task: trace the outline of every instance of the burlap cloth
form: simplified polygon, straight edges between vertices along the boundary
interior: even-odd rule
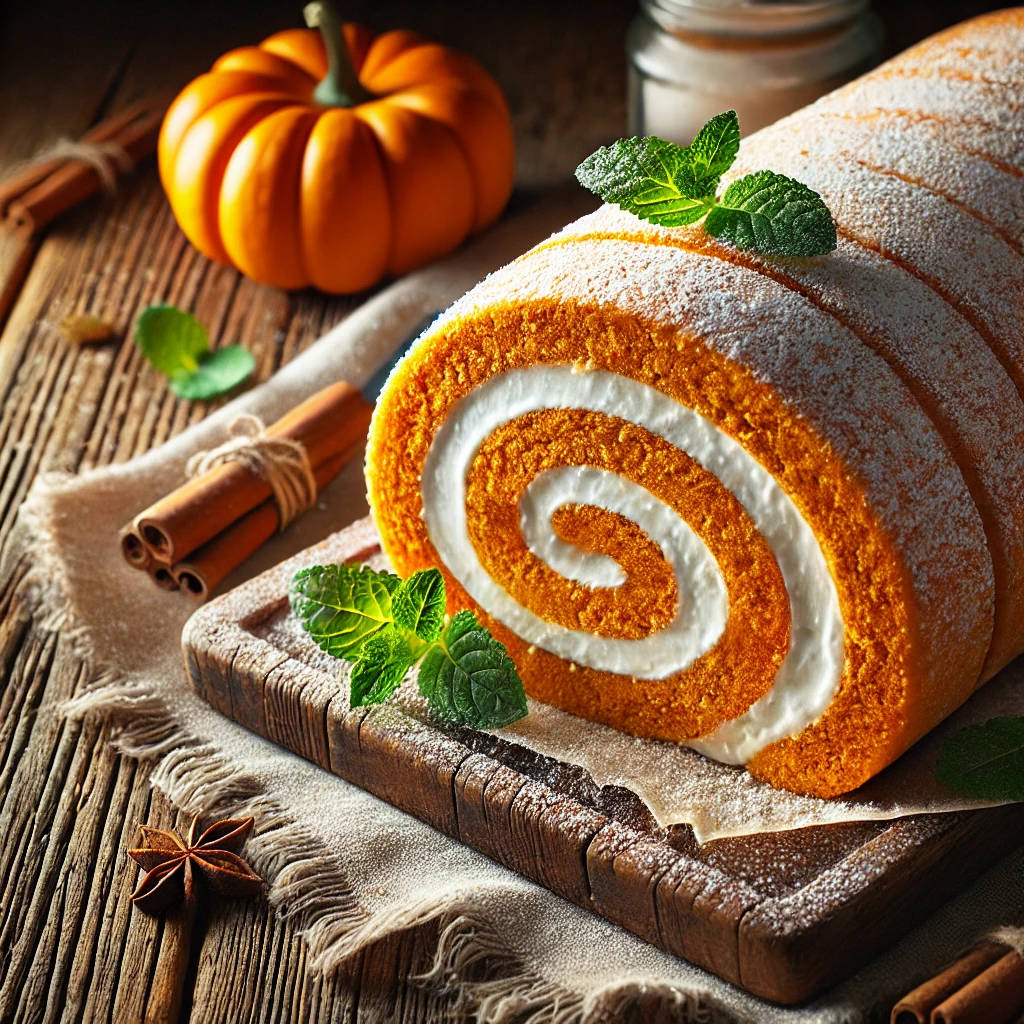
[[[339,378],[362,384],[426,313],[442,309],[482,277],[582,212],[583,198],[563,199],[530,208],[446,262],[408,276],[378,295],[268,383],[251,391],[158,449],[134,460],[76,477],[48,476],[35,483],[0,565],[0,579],[28,565],[25,581],[41,621],[64,636],[89,667],[90,686],[70,707],[42,709],[41,713],[113,715],[117,723],[116,741],[124,752],[156,761],[152,780],[178,807],[210,816],[255,814],[258,832],[248,849],[255,867],[272,882],[269,898],[282,915],[299,917],[315,970],[325,970],[387,935],[432,920],[442,925],[434,970],[423,983],[454,987],[467,1008],[486,1020],[595,1021],[617,1013],[640,997],[666,1001],[683,1021],[856,1022],[885,1018],[895,999],[993,927],[1018,922],[1024,902],[1024,853],[1017,852],[854,978],[800,1010],[772,1007],[606,923],[369,795],[227,721],[192,694],[182,669],[178,640],[192,606],[182,595],[157,590],[145,575],[127,568],[118,553],[118,530],[125,520],[180,482],[188,456],[223,441],[227,423],[243,410],[270,422],[315,390]],[[915,751],[867,795],[836,802],[799,800],[751,784],[744,774],[653,743],[640,751],[625,740],[538,712],[520,728],[520,741],[587,766],[601,780],[634,786],[663,820],[693,820],[701,837],[859,817],[893,817],[915,810],[963,807],[930,782],[934,751]],[[366,513],[362,466],[356,461],[322,494],[318,507],[269,544],[229,582],[239,582]],[[1011,679],[982,690],[978,710],[962,712],[960,722],[1024,709]],[[487,982],[466,980],[466,967],[484,956],[492,960]],[[644,772],[628,767],[640,755]]]

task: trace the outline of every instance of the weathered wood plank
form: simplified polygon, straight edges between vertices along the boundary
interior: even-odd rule
[[[843,859],[847,872],[815,880],[788,895],[751,908],[742,918],[738,934],[740,967],[744,985],[765,986],[783,961],[797,966],[786,980],[794,993],[802,988],[806,974],[819,973],[829,980],[838,979],[836,965],[826,952],[855,934],[859,943],[878,943],[886,918],[896,915],[909,929],[976,878],[977,863],[990,864],[1022,842],[1020,808],[1002,807],[989,810],[900,820]]]
[[[659,927],[656,899],[657,887],[662,875],[681,860],[681,855],[670,847],[618,822],[610,821],[598,834],[587,850],[587,868],[595,910],[616,923],[628,927],[648,942],[662,945],[666,940]]]
[[[452,797],[453,781],[462,763],[471,754],[462,745],[445,737],[442,743],[433,743],[433,732],[386,706],[373,708],[360,718],[357,735],[362,786],[403,810],[421,817],[438,830],[453,836],[459,835],[459,823]]]
[[[289,658],[272,667],[264,676],[265,666],[260,668],[260,676],[263,680],[265,734],[279,744],[287,746],[322,767],[330,767],[330,752],[326,721],[327,707],[334,692],[333,688],[324,687],[324,680]],[[233,669],[234,678],[240,678],[246,669],[243,659],[239,656]]]

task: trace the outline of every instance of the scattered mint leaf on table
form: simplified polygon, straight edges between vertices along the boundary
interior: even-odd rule
[[[155,305],[147,308],[136,321],[135,335],[138,346],[152,366],[160,372],[173,378],[176,374],[194,372],[198,367],[199,361],[209,350],[208,334],[205,328],[189,314],[185,313],[170,305]]]
[[[171,388],[179,397],[191,400],[205,400],[226,393],[247,379],[255,370],[255,358],[249,351],[238,345],[230,345],[207,354],[193,372],[171,378]]]
[[[446,594],[443,576],[437,569],[420,570],[404,581],[392,574],[348,564],[309,567],[295,574],[290,597],[293,611],[321,649],[352,662],[350,701],[352,707],[384,702],[398,687],[411,667],[418,665],[418,686],[433,713],[450,723],[478,728],[501,728],[528,714],[522,683],[505,647],[468,611],[460,611],[445,625]]]
[[[807,257],[825,254],[836,249],[837,239],[834,222],[821,196],[804,184],[772,171],[758,171],[732,182],[720,198],[715,198],[722,174],[733,164],[738,153],[740,136],[736,111],[727,111],[712,118],[703,126],[689,147],[682,147],[654,136],[622,139],[595,152],[578,166],[575,175],[582,185],[605,200],[649,222],[668,227],[691,225],[703,219],[706,232],[740,248],[771,256]]]
[[[990,800],[1024,801],[1024,716],[1003,716],[967,728],[947,740],[941,749],[936,768],[936,779],[955,793],[974,798]]]
[[[191,400],[202,400],[212,398],[231,390],[250,376],[255,368],[255,358],[240,345],[232,345],[210,352],[207,330],[190,315],[170,305],[155,305],[145,310],[135,322],[135,340],[140,350],[153,367],[170,378],[170,389],[179,397]]]

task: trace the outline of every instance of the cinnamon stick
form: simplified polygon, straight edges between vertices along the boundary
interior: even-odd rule
[[[133,526],[130,524],[122,529],[120,536],[120,546],[125,560],[134,568],[144,571],[148,570],[153,561],[152,555],[143,542],[141,536],[135,531]]]
[[[2,326],[26,276],[39,243],[29,230],[9,223],[0,224],[0,326]]]
[[[134,518],[133,527],[157,561],[175,566],[272,496],[270,485],[237,462],[224,464],[190,481]],[[368,428],[373,408],[356,388],[340,381],[318,392],[269,427],[267,433],[272,436],[290,438],[304,444],[314,469],[347,451],[362,438]]]
[[[1024,998],[1024,973],[1017,977],[1011,970],[1016,960],[1017,965],[1024,965],[1016,951],[1008,953],[1006,946],[996,942],[986,942],[966,953],[943,971],[905,995],[893,1008],[891,1024],[964,1024],[976,1020],[997,1024],[995,1017],[980,1017],[964,1016],[975,1006],[982,1006],[978,998],[990,999],[993,992],[1003,991],[1008,979],[1017,983],[1019,997]]]
[[[933,1010],[931,1024],[1013,1024],[1024,1010],[1024,959],[1015,950],[1011,950]]]
[[[173,574],[169,565],[164,562],[153,561],[146,570],[155,583],[162,589],[170,591],[178,589],[178,583]]]
[[[275,501],[271,498],[259,505],[193,553],[190,557],[174,566],[171,570],[179,589],[197,601],[205,601],[229,573],[249,557],[278,531],[279,523],[279,512]],[[318,490],[325,488],[360,449],[357,444],[321,464],[313,470]]]
[[[10,203],[31,189],[69,161],[66,156],[57,156],[49,159],[45,158],[29,162],[0,182],[0,218],[6,216]],[[115,141],[117,134],[145,115],[157,112],[161,118],[165,108],[162,104],[154,105],[154,101],[146,100],[132,104],[120,112],[95,124],[81,136],[81,141],[91,143]]]
[[[95,168],[88,163],[72,159],[61,165],[36,184],[9,202],[7,209],[9,217],[17,224],[33,232],[39,231],[60,214],[102,189],[103,183]],[[107,140],[121,146],[133,161],[141,160],[155,150],[164,111],[157,108],[123,126]]]

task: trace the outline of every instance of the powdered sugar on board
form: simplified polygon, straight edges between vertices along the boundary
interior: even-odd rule
[[[945,737],[967,726],[1001,714],[1024,714],[1024,662],[1010,666],[901,759],[854,794],[829,800],[796,795],[754,780],[746,770],[713,762],[682,746],[637,738],[532,701],[528,717],[493,735],[585,770],[599,786],[621,786],[640,796],[660,825],[691,824],[698,842],[764,832],[778,832],[840,822],[886,820],[921,813],[937,813],[973,809],[991,804],[954,797],[934,781],[934,762]],[[373,524],[366,518],[199,610],[186,627],[184,643],[197,631],[217,630],[230,623],[241,627],[298,670],[316,676],[316,689],[348,703],[348,667],[319,650],[287,607],[286,596],[292,575],[301,567],[361,558],[379,570],[387,566],[383,556],[373,551]],[[432,729],[412,679],[390,700],[405,712],[403,730],[415,722],[418,732]],[[451,741],[439,728],[435,730],[438,747]]]

